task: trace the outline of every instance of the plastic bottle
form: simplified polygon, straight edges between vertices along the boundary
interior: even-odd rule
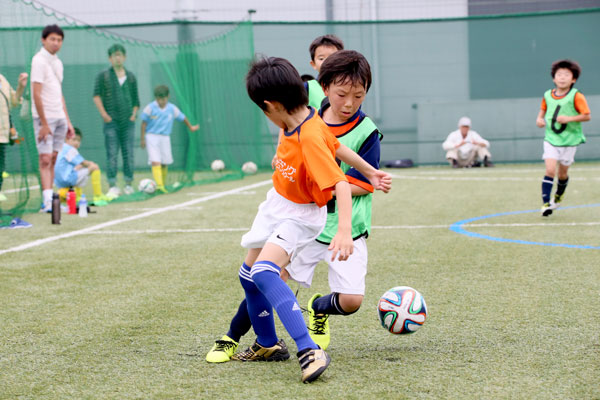
[[[52,198],[52,207],[51,218],[52,224],[60,224],[61,216],[60,199],[58,193],[53,193]]]
[[[76,204],[76,195],[75,191],[71,188],[70,188],[67,194],[67,199],[68,213],[71,214],[75,214],[77,213],[76,209],[77,205]]]
[[[86,194],[82,194],[79,203],[79,212],[78,210],[79,217],[86,217],[88,216],[87,205],[88,205],[87,202],[85,195]]]

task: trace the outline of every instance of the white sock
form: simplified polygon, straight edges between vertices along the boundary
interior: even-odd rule
[[[44,204],[51,204],[52,202],[53,189],[46,189],[44,190],[43,191],[43,200]]]

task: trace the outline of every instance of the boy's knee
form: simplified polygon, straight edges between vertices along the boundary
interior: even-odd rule
[[[362,303],[364,297],[363,295],[345,294],[339,293],[339,300],[340,306],[345,313],[350,314],[355,313],[360,307]]]

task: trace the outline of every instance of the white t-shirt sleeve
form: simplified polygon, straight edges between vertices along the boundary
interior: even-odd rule
[[[30,78],[32,83],[36,82],[40,83],[44,83],[46,79],[46,74],[47,64],[42,61],[39,57],[34,56],[32,60],[31,73]]]

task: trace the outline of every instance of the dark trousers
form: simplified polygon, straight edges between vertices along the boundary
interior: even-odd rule
[[[107,158],[107,169],[106,174],[108,182],[111,187],[116,185],[119,148],[122,154],[124,179],[127,185],[130,185],[133,180],[134,158],[134,152],[133,148],[134,142],[134,134],[135,122],[129,121],[119,123],[112,121],[109,123],[104,124],[105,143]]]

